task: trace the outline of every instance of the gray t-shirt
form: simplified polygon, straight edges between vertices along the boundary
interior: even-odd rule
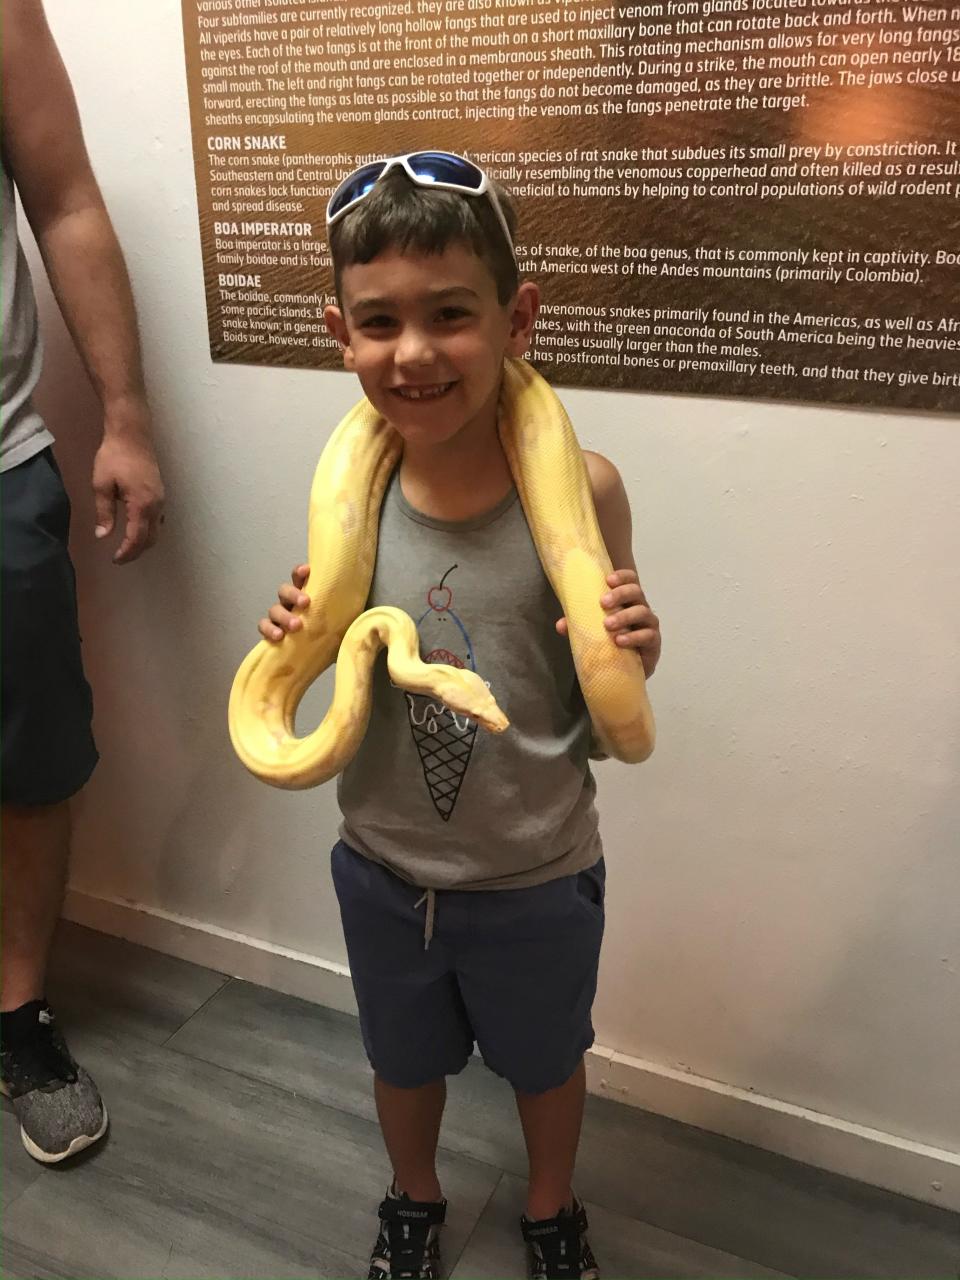
[[[416,621],[424,659],[475,669],[487,683],[512,724],[504,734],[494,735],[425,696],[409,694],[391,685],[383,653],[375,666],[372,717],[361,748],[338,782],[342,838],[356,850],[424,889],[523,888],[591,867],[601,855],[594,781],[589,765],[591,727],[567,640],[554,630],[562,608],[545,577],[515,489],[494,510],[469,521],[451,524],[416,512],[403,496],[397,472],[386,493],[381,514],[378,554],[368,605],[396,605]]]
[[[42,348],[35,297],[29,272],[17,232],[16,207],[13,182],[0,158],[0,279],[0,461],[0,471],[5,471],[29,459],[52,443],[54,439],[32,404],[31,397],[40,375],[42,363]]]

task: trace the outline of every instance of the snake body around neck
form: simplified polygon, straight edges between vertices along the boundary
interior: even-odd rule
[[[412,692],[425,693],[492,732],[504,732],[510,724],[478,673],[420,660],[415,624],[405,612],[391,607],[365,608],[375,567],[380,510],[386,487],[403,451],[401,438],[365,399],[340,422],[320,457],[311,489],[308,520],[309,606],[302,614],[302,628],[275,644],[262,640],[244,659],[233,682],[228,713],[230,736],[239,759],[256,777],[279,788],[300,789],[316,786],[339,774],[354,757],[367,729],[372,696],[372,665],[384,647],[392,682]],[[563,609],[576,670],[599,746],[606,754],[630,763],[644,761],[653,751],[656,732],[641,660],[634,651],[617,647],[605,627],[601,601],[612,567],[598,524],[584,457],[562,404],[544,379],[524,360],[506,360],[499,412],[500,438],[541,563]],[[336,667],[333,701],[318,728],[300,738],[295,731],[296,710],[309,685],[334,662]]]

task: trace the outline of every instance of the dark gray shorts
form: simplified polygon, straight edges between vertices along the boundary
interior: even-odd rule
[[[59,803],[76,793],[88,779],[98,759],[91,728],[93,698],[82,667],[74,571],[67,548],[71,505],[50,448],[0,474],[0,517],[3,521],[0,548],[0,611],[2,675],[2,803],[34,805]]]
[[[540,1093],[564,1084],[594,1039],[591,1017],[604,923],[604,860],[590,869],[534,887],[509,890],[436,892],[434,936],[425,950],[425,905],[416,906],[423,892],[340,842],[332,850],[332,873],[340,907],[364,1043],[371,1066],[384,1081],[398,1087],[418,1087],[464,1069],[476,1042],[487,1066],[523,1093]]]

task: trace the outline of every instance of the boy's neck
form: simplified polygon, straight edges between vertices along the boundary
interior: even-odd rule
[[[499,439],[496,404],[491,411],[444,444],[421,447],[405,444],[400,466],[400,485],[404,497],[418,512],[436,519],[455,521],[468,520],[494,508],[509,493],[513,479]]]

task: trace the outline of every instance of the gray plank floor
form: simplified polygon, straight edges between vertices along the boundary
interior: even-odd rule
[[[25,1155],[8,1103],[0,1115],[3,1275],[6,1279],[237,1280],[362,1276],[375,1228],[375,1209],[390,1175],[372,1107],[371,1079],[353,1019],[79,927],[61,926],[49,990],[76,1054],[99,1080],[112,1118],[107,1141],[63,1167],[42,1168]],[[779,1277],[956,1280],[960,1273],[960,1217],[604,1099],[589,1098],[577,1178],[605,1280]],[[457,1280],[505,1280],[525,1274],[516,1221],[523,1206],[525,1158],[510,1091],[475,1061],[452,1085],[441,1143],[441,1176],[451,1205],[444,1248],[448,1273]]]

